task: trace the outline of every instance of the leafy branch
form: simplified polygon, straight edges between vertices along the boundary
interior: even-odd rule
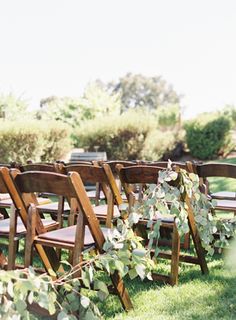
[[[154,247],[156,257],[159,252],[158,243],[158,239],[160,235],[160,229],[161,221],[164,217],[170,221],[174,219],[178,229],[180,236],[189,232],[188,217],[188,209],[193,210],[195,220],[202,242],[203,246],[211,256],[214,253],[214,235],[219,234],[219,239],[215,244],[221,247],[228,245],[228,239],[234,235],[235,231],[235,218],[229,221],[216,219],[213,214],[215,202],[206,195],[200,191],[199,177],[195,174],[179,168],[173,168],[171,162],[169,161],[167,169],[160,171],[157,180],[157,184],[147,186],[144,192],[143,201],[135,203],[131,210],[128,218],[131,225],[136,224],[141,220],[146,220],[146,224],[149,231],[148,236],[149,241],[148,246],[150,249]]]
[[[99,254],[93,250],[84,254],[84,261],[75,267],[70,266],[70,270],[66,274],[60,275],[55,281],[47,274],[37,275],[32,267],[24,270],[4,271],[0,270],[0,318],[4,320],[13,319],[39,319],[34,310],[35,305],[48,311],[48,316],[53,316],[59,320],[64,319],[100,319],[101,315],[96,305],[91,301],[87,295],[91,289],[96,290],[97,296],[101,301],[105,300],[109,295],[109,288],[106,281],[100,279],[98,273],[105,270],[107,274],[112,274],[117,270],[123,278],[127,273],[131,279],[139,275],[143,280],[146,276],[151,280],[151,271],[154,267],[154,263],[151,259],[147,250],[142,247],[142,239],[134,234],[127,221],[118,220],[117,225],[108,235],[104,244],[104,254]],[[74,276],[78,274],[78,270],[81,275],[79,278]],[[50,275],[55,275],[52,270]],[[81,290],[85,288],[89,290]]]

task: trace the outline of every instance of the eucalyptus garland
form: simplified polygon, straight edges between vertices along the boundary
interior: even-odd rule
[[[118,220],[117,225],[107,236],[103,248],[105,253],[101,254],[94,250],[89,251],[85,253],[83,262],[79,265],[73,268],[67,262],[63,262],[70,270],[64,274],[58,275],[51,271],[50,276],[45,274],[41,275],[37,275],[32,268],[21,270],[8,271],[0,270],[0,318],[4,320],[37,319],[41,319],[33,310],[32,306],[36,305],[48,311],[49,315],[59,320],[72,320],[76,319],[85,320],[92,320],[101,319],[102,317],[96,305],[90,300],[89,295],[90,290],[96,290],[97,297],[102,301],[108,297],[109,293],[107,281],[102,278],[97,276],[100,272],[105,270],[108,275],[118,271],[122,278],[127,275],[132,279],[138,276],[142,279],[146,277],[151,280],[151,272],[155,265],[148,252],[142,245],[142,238],[138,237],[129,226],[128,221]],[[78,273],[80,271],[81,276],[75,277]]]
[[[215,201],[200,191],[199,177],[195,173],[190,173],[183,169],[177,167],[173,168],[170,160],[167,169],[159,171],[157,179],[157,184],[147,186],[141,203],[137,201],[131,209],[129,214],[129,218],[130,225],[137,224],[140,219],[147,221],[148,235],[149,241],[148,245],[151,250],[155,245],[155,255],[159,255],[158,240],[160,233],[161,220],[165,217],[174,219],[180,236],[189,232],[188,217],[189,204],[193,211],[196,223],[203,246],[211,256],[214,252],[214,245],[221,247],[228,245],[228,239],[234,235],[235,231],[235,219],[227,220],[220,220],[215,218],[213,214],[214,211]],[[217,234],[219,239],[215,242],[215,235]],[[190,200],[186,202],[186,196]]]

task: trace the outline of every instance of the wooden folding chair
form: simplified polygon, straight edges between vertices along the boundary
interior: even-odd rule
[[[18,212],[13,203],[12,198],[8,199],[5,199],[5,208],[9,209],[9,217],[4,219],[0,220],[0,238],[4,238],[9,239],[8,252],[8,269],[14,269],[15,266],[16,254],[20,239],[26,237],[26,229],[24,224],[22,220],[18,214]],[[58,223],[51,219],[42,219],[42,223],[46,231],[53,230],[58,227]],[[6,186],[4,181],[0,175],[0,192],[5,194],[9,194],[11,196],[8,192],[8,188]],[[38,201],[37,199],[34,201]]]
[[[102,166],[94,165],[75,165],[59,166],[62,173],[66,174],[73,171],[79,173],[84,185],[88,183],[100,185],[106,201],[106,204],[101,204],[99,201],[95,202],[94,212],[99,220],[105,223],[107,227],[111,227],[113,219],[120,217],[119,205],[122,205],[122,200],[112,172],[108,164],[104,163]],[[88,191],[87,194],[89,196]]]
[[[214,206],[214,210],[230,212],[234,212],[234,215],[236,215],[236,191],[234,192],[226,190],[221,190],[217,192],[211,193],[211,185],[208,178],[214,177],[218,177],[236,179],[236,165],[232,164],[224,163],[206,163],[202,164],[187,162],[186,164],[188,167],[189,172],[194,172],[199,176],[200,180],[200,184],[203,192],[211,197],[211,198],[216,200],[216,205]]]
[[[27,172],[21,173],[17,170],[10,171],[6,168],[1,168],[0,172],[9,193],[12,197],[15,205],[27,230],[27,242],[25,260],[25,265],[28,266],[30,262],[31,251],[32,245],[36,249],[47,271],[51,269],[55,271],[62,270],[55,248],[64,248],[73,251],[73,266],[77,265],[81,260],[81,254],[84,247],[92,245],[101,253],[103,252],[103,246],[105,239],[104,234],[108,229],[101,229],[85,190],[82,180],[77,172],[72,172],[67,175],[47,172]],[[70,205],[73,200],[77,202],[80,209],[76,225],[64,228],[54,231],[47,232],[43,224],[36,206],[34,205],[35,201],[33,194],[39,192],[44,192],[51,193],[65,197]],[[110,275],[115,290],[124,308],[128,311],[132,306],[128,293],[121,278],[117,272]],[[86,229],[85,224],[88,226]]]
[[[205,253],[201,243],[200,237],[195,223],[193,212],[191,206],[190,201],[186,194],[186,198],[184,199],[188,206],[188,220],[190,231],[197,257],[193,257],[188,255],[180,255],[180,240],[177,228],[175,222],[175,218],[171,216],[166,217],[162,216],[157,218],[161,218],[161,227],[173,230],[172,233],[172,252],[171,254],[160,252],[158,256],[161,258],[171,259],[171,268],[170,275],[166,276],[158,274],[154,274],[153,277],[156,280],[161,280],[173,285],[178,284],[178,275],[179,261],[191,263],[200,265],[202,273],[208,273],[208,269],[205,258]],[[132,206],[136,200],[136,198],[133,193],[132,188],[132,184],[157,184],[158,174],[160,170],[163,170],[163,168],[154,167],[150,166],[145,166],[141,165],[129,167],[123,167],[119,164],[117,168],[119,172],[120,179],[127,196],[130,206]],[[138,223],[145,226],[148,221],[142,220]],[[139,201],[143,201],[140,198]]]

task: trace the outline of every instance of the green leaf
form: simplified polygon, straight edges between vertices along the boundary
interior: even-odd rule
[[[94,288],[95,290],[99,290],[107,294],[109,294],[109,292],[106,284],[102,281],[96,280],[94,283]]]
[[[70,319],[68,315],[65,311],[61,311],[57,316],[57,320],[69,320]]]
[[[135,266],[135,269],[137,273],[143,281],[144,277],[145,279],[145,269],[146,269],[144,265],[143,264],[139,264]]]
[[[145,257],[146,253],[146,250],[143,248],[139,248],[141,249],[134,249],[132,252],[132,254],[140,257]]]
[[[9,281],[7,285],[7,292],[12,298],[14,296],[13,287],[13,282],[11,281]]]
[[[32,303],[34,299],[34,293],[35,292],[31,291],[28,296],[28,303],[31,304],[32,304]]]
[[[115,269],[119,271],[121,274],[121,275],[125,275],[123,274],[125,273],[124,266],[123,262],[119,260],[115,260],[114,265],[115,265]]]
[[[17,310],[21,315],[25,309],[26,311],[27,303],[26,305],[25,301],[21,300],[21,301],[19,300],[15,302],[15,305]]]
[[[89,307],[90,303],[90,299],[88,297],[82,296],[81,297],[80,301],[83,308],[86,309]]]
[[[138,273],[137,275],[136,269],[130,269],[128,273],[131,280],[133,280],[136,276],[137,278]]]

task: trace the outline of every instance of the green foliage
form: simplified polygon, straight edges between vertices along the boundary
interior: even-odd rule
[[[74,99],[67,97],[60,98],[55,96],[52,96],[41,100],[40,105],[41,109],[36,112],[36,117],[38,120],[49,121],[54,121],[54,120],[63,122],[70,125],[70,126],[74,127],[78,126],[81,120],[88,118],[90,118],[90,114],[80,104],[80,99]]]
[[[36,115],[37,119],[42,120],[55,120],[64,122],[75,128],[79,126],[83,120],[92,119],[106,115],[111,114],[120,114],[121,104],[119,94],[112,94],[107,91],[100,83],[96,82],[94,83],[90,83],[85,89],[84,96],[76,99],[74,98],[64,97],[60,98],[54,96],[42,99],[40,105],[41,109],[37,111]]]
[[[158,130],[154,130],[149,132],[145,141],[144,146],[142,152],[142,158],[146,160],[156,161],[161,159],[166,160],[170,159],[173,160],[181,156],[184,148],[183,142],[184,136],[182,131],[174,130],[164,131]]]
[[[57,122],[28,121],[27,125],[23,122],[10,122],[2,121],[0,128],[0,143],[1,147],[0,152],[0,162],[6,162],[15,161],[25,163],[29,158],[33,161],[53,161],[59,159],[69,151],[71,147],[70,136],[70,129],[64,124]]]
[[[29,117],[29,113],[27,113],[27,111],[28,105],[26,101],[20,97],[16,97],[13,93],[8,93],[10,94],[1,94],[0,97],[0,118],[2,118],[8,120],[15,120],[20,119],[23,117]]]
[[[131,160],[140,158],[144,143],[148,133],[155,125],[155,120],[147,114],[135,112],[128,112],[118,116],[103,117],[102,119],[97,119],[83,123],[76,133],[76,136],[74,137],[76,146],[83,147],[93,150],[94,146],[99,146],[99,151],[106,151],[109,159],[124,159]]]
[[[142,279],[146,277],[151,280],[151,272],[154,267],[154,263],[150,258],[148,251],[144,249],[141,243],[142,239],[136,236],[126,221],[118,220],[117,225],[108,235],[104,244],[104,254],[98,254],[94,250],[84,255],[84,261],[79,265],[73,268],[67,273],[54,280],[49,276],[45,275],[37,276],[32,269],[11,271],[0,271],[0,316],[2,320],[19,319],[38,319],[39,314],[34,314],[40,310],[34,308],[34,305],[43,308],[48,312],[50,316],[56,315],[58,319],[72,319],[90,320],[102,319],[98,309],[85,293],[90,291],[92,284],[96,290],[97,298],[102,301],[109,296],[107,281],[96,277],[99,271],[105,270],[109,274],[113,274],[116,270],[123,278],[127,273],[132,279],[138,276]],[[80,278],[73,277],[78,270],[82,271]],[[82,284],[89,290],[81,292]],[[52,271],[51,274],[55,279],[55,275]]]
[[[170,105],[168,106],[161,106],[157,108],[156,115],[158,120],[158,124],[159,126],[164,128],[168,127],[172,127],[172,128],[178,125],[179,127],[180,123],[181,115],[181,111],[179,105]]]
[[[228,238],[234,236],[235,223],[235,219],[228,221],[214,220],[212,214],[212,210],[214,207],[214,202],[209,200],[206,195],[200,192],[199,187],[199,177],[193,173],[189,173],[184,169],[173,170],[171,166],[171,162],[169,162],[168,168],[159,172],[158,181],[157,185],[149,185],[145,193],[145,197],[141,204],[136,202],[129,215],[129,221],[131,225],[138,222],[141,219],[147,219],[147,226],[150,230],[148,236],[150,249],[154,247],[156,257],[160,251],[157,245],[157,241],[159,237],[160,219],[158,222],[158,215],[171,215],[175,217],[175,221],[180,235],[186,234],[189,230],[188,219],[189,214],[188,210],[192,210],[195,217],[196,226],[197,226],[203,247],[212,255],[214,251],[213,245],[214,241],[214,234],[219,233],[220,238],[216,245],[220,247],[224,247],[228,245]]]
[[[171,104],[177,104],[180,102],[180,98],[174,90],[172,86],[167,83],[161,76],[147,77],[140,74],[133,74],[129,73],[120,78],[118,82],[112,82],[107,85],[114,92],[119,93],[121,97],[122,107],[122,112],[123,112],[129,109],[145,108],[149,111],[152,110],[156,110],[160,106],[167,106]]]
[[[87,108],[90,112],[91,116],[90,118],[94,118],[99,117],[106,115],[119,115],[121,111],[121,104],[120,95],[117,93],[110,93],[100,81],[95,81],[97,82],[89,83],[88,85],[85,89],[84,95],[83,96],[82,103],[86,109]]]
[[[224,116],[225,116],[231,121],[234,128],[236,127],[236,107],[232,105],[226,105],[221,111],[220,113]]]
[[[231,151],[233,147],[230,132],[231,129],[230,120],[223,116],[214,117],[214,118],[210,120],[204,119],[206,120],[200,119],[191,121],[185,125],[186,133],[186,141],[191,154],[195,157],[203,160],[208,159],[213,159],[219,156],[225,156]]]

